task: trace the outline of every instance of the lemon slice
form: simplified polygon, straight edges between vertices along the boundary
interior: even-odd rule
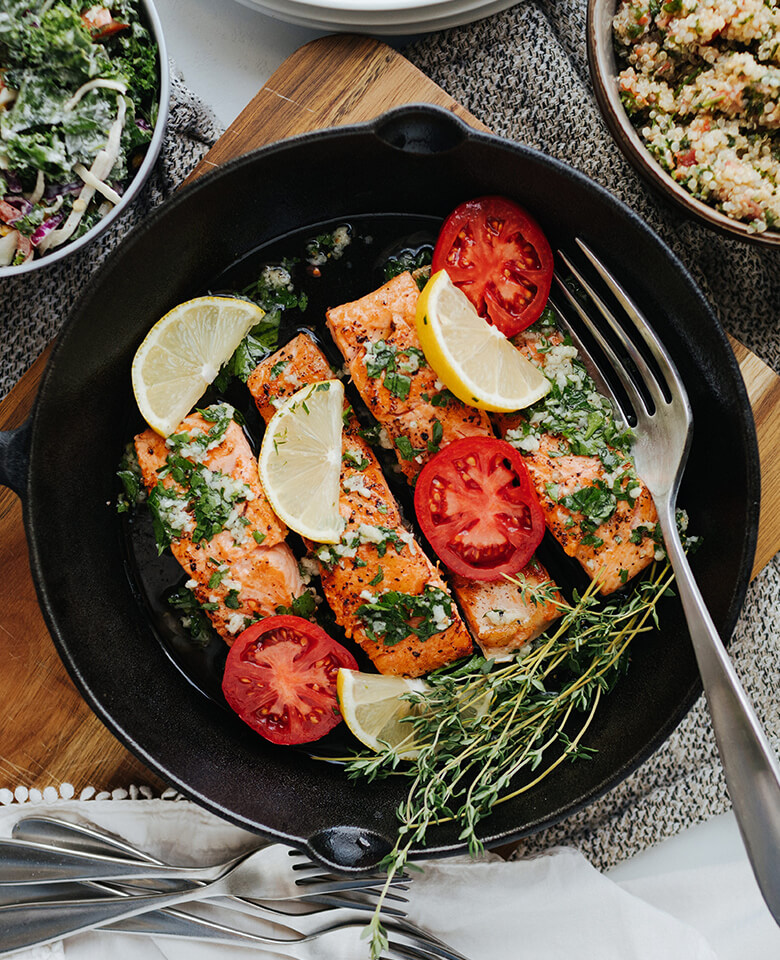
[[[445,270],[441,270],[432,276],[421,293],[417,305],[417,331],[427,360],[448,389],[465,403],[485,410],[505,412],[522,409],[537,401],[551,389],[551,383],[537,367],[524,357],[500,331],[481,317],[464,293],[453,284]]]
[[[414,745],[414,724],[402,721],[422,706],[400,698],[403,694],[411,692],[424,692],[428,687],[422,680],[366,673],[340,668],[337,679],[337,692],[342,715],[351,732],[365,745],[378,752],[387,745],[396,750],[401,759],[414,759],[420,751]]]
[[[254,304],[239,299],[208,296],[190,300],[175,307],[154,325],[136,352],[132,365],[132,380],[135,397],[142,415],[151,428],[163,436],[169,436],[188,414],[252,327],[262,320],[265,312]]]
[[[267,425],[259,458],[260,479],[272,507],[281,520],[301,535],[315,542],[337,543],[345,527],[339,509],[344,388],[340,380],[330,380],[307,386],[290,397],[276,412]]]
[[[410,721],[404,722],[404,718],[423,715],[427,708],[425,703],[401,699],[404,694],[414,692],[422,693],[430,688],[423,680],[366,673],[340,668],[337,679],[337,692],[342,715],[351,732],[365,745],[378,752],[389,746],[396,751],[401,759],[410,760],[418,756],[420,748],[414,741],[414,724]],[[487,690],[477,701],[464,704],[462,715],[464,719],[478,719],[484,717],[489,707],[491,693]]]

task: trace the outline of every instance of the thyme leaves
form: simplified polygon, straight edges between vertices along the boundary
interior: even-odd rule
[[[396,845],[382,864],[387,871],[386,891],[392,878],[405,868],[412,847],[425,844],[430,828],[456,818],[461,825],[460,839],[466,840],[472,854],[482,850],[477,827],[495,806],[531,789],[564,762],[588,758],[593,752],[583,741],[601,701],[627,667],[629,646],[636,636],[657,627],[657,603],[670,592],[673,576],[667,564],[636,585],[629,597],[606,602],[598,597],[598,577],[583,594],[574,593],[571,603],[555,598],[563,615],[554,628],[538,640],[530,652],[499,665],[480,656],[439,670],[427,677],[428,691],[415,693],[416,709],[409,717],[410,735],[420,752],[408,768],[400,765],[397,749],[389,747],[377,754],[358,755],[347,764],[347,776],[377,779],[398,773],[411,781],[406,798],[398,809],[399,829]],[[381,900],[365,934],[371,943],[371,958],[379,958],[386,935],[380,920]],[[516,585],[530,591],[527,582]]]

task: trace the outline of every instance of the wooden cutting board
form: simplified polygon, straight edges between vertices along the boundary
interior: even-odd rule
[[[0,788],[22,785],[41,789],[70,781],[77,793],[87,785],[109,790],[133,784],[161,785],[102,725],[77,692],[60,661],[42,620],[30,574],[19,501],[9,490],[0,490],[0,701],[4,706],[4,718],[0,727]],[[369,38],[331,35],[306,45],[285,61],[191,175],[190,180],[249,150],[286,137],[324,127],[368,120],[389,108],[411,102],[425,101],[446,107],[479,129],[488,129],[390,47]],[[763,488],[760,533],[754,574],[780,549],[780,380],[765,364],[739,344],[733,344],[750,394],[759,435]],[[0,429],[10,429],[22,423],[31,408],[46,358],[43,354],[0,406]]]

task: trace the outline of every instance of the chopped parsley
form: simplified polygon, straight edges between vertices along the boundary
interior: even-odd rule
[[[408,397],[411,387],[411,375],[427,363],[420,349],[412,346],[400,351],[395,345],[380,340],[368,345],[364,358],[365,367],[369,377],[376,378],[384,373],[383,383],[390,393],[403,400]]]
[[[126,445],[117,475],[123,485],[123,491],[117,498],[116,508],[118,513],[128,512],[133,507],[146,500],[146,492],[135,448],[133,442]]]
[[[377,421],[367,427],[361,427],[358,431],[359,436],[372,446],[382,446],[382,434],[383,428]]]
[[[367,374],[373,378],[378,377],[382,371],[388,369],[395,370],[395,359],[397,351],[395,345],[387,344],[383,339],[369,345],[364,358]]]
[[[337,227],[330,233],[323,233],[308,241],[306,245],[306,260],[313,267],[321,266],[331,259],[336,260],[340,259],[352,240],[352,231],[348,225],[344,224]]]
[[[411,387],[411,378],[406,375],[392,371],[388,371],[385,375],[384,380],[384,386],[394,395],[400,399],[404,400],[408,397]]]
[[[294,599],[289,607],[280,605],[275,608],[276,615],[290,615],[299,616],[308,619],[315,612],[316,606],[316,601],[315,596],[309,589]]]
[[[166,488],[162,483],[158,483],[149,493],[147,501],[152,519],[154,535],[157,545],[158,553],[162,554],[165,549],[174,539],[178,539],[192,527],[192,520],[187,510],[189,503],[187,498],[173,490]]]
[[[387,282],[405,272],[413,273],[431,265],[433,252],[433,247],[427,244],[414,250],[410,249],[401,250],[397,255],[389,257],[383,267],[384,282]],[[415,278],[420,290],[425,285],[426,279]]]
[[[427,443],[428,452],[437,453],[443,436],[443,428],[441,423],[438,419],[434,419],[432,425],[432,437]]]
[[[604,541],[593,533],[589,532],[582,536],[580,543],[583,545],[590,545],[596,548],[603,546]]]
[[[158,471],[160,480],[150,492],[148,499],[159,554],[174,540],[186,534],[195,542],[208,541],[224,529],[230,529],[237,543],[243,542],[245,528],[251,523],[243,514],[242,504],[255,495],[249,486],[218,470],[210,470],[201,459],[209,449],[221,442],[232,418],[233,410],[228,404],[219,404],[197,412],[213,424],[206,432],[199,428],[173,435],[166,440],[166,445],[170,450],[165,463]],[[160,481],[168,476],[176,486],[167,486]]]
[[[609,462],[616,450],[628,456],[634,440],[634,433],[615,418],[615,412],[610,401],[599,393],[596,386],[576,352],[569,336],[564,334],[561,342],[551,342],[550,337],[560,334],[554,322],[554,313],[547,307],[542,316],[530,330],[540,334],[534,345],[545,357],[543,371],[551,383],[551,389],[544,397],[523,411],[523,420],[513,429],[507,432],[505,439],[521,450],[532,450],[542,434],[550,434],[566,440],[567,451],[575,455],[599,456],[607,470],[614,469],[615,463]]]
[[[211,624],[205,612],[206,609],[215,608],[216,604],[200,604],[192,591],[185,587],[182,587],[168,598],[168,604],[183,614],[181,621],[194,643],[199,646],[205,647],[210,641],[213,635]]]
[[[443,407],[448,405],[452,402],[458,403],[459,402],[455,396],[447,389],[444,389],[433,395],[430,399],[431,406],[439,407]]]
[[[213,425],[205,432],[198,428],[177,434],[171,434],[166,440],[166,446],[176,453],[197,458],[210,449],[214,448],[222,441],[229,425],[235,415],[234,409],[229,404],[216,404],[204,409],[197,407],[196,412]],[[164,471],[161,476],[165,475]]]
[[[425,451],[421,448],[414,448],[407,436],[401,436],[394,441],[402,459],[410,461]]]
[[[356,611],[370,639],[381,642],[386,646],[393,646],[413,634],[422,643],[435,634],[448,628],[453,623],[453,602],[451,597],[440,588],[427,585],[421,594],[412,595],[394,591],[389,591],[376,597],[373,601],[362,604]]]
[[[346,451],[343,455],[342,460],[344,463],[353,467],[359,471],[363,471],[369,466],[370,462],[367,458],[355,455],[352,451]]]
[[[393,546],[396,552],[400,554],[404,547],[405,541],[397,531],[387,527],[362,524],[357,529],[349,531],[342,536],[340,543],[336,544],[323,544],[315,549],[315,556],[326,568],[330,568],[344,559],[355,559],[359,545],[370,544],[376,547],[377,553],[380,558],[385,556],[389,547]],[[363,566],[366,564],[356,561],[354,566]]]
[[[287,258],[277,265],[267,265],[261,270],[260,277],[243,290],[241,296],[254,302],[266,313],[263,319],[252,328],[220,371],[214,382],[217,391],[224,391],[233,377],[245,382],[260,362],[277,348],[280,322],[283,312],[295,309],[304,312],[308,304],[306,293],[296,291],[292,279],[292,270],[297,260]],[[272,369],[272,376],[278,376],[281,371],[279,364],[288,361],[279,361]]]
[[[592,531],[602,524],[609,520],[614,513],[617,505],[617,500],[613,494],[602,481],[597,481],[594,485],[581,488],[573,493],[562,497],[557,501],[566,508],[583,515],[582,529],[588,531]]]
[[[629,542],[636,545],[641,545],[646,539],[650,539],[656,544],[663,547],[663,538],[659,522],[655,524],[641,524],[631,530],[629,537]]]
[[[548,307],[531,330],[537,333],[532,345],[545,356],[543,369],[551,385],[550,391],[540,400],[523,411],[523,419],[505,434],[505,439],[522,452],[536,452],[543,434],[558,438],[558,451],[548,451],[549,456],[572,455],[598,457],[604,469],[604,477],[565,496],[561,496],[556,483],[546,483],[546,491],[551,500],[582,516],[581,526],[586,537],[611,518],[620,500],[626,500],[632,505],[641,488],[629,456],[635,433],[617,420],[611,402],[599,393],[569,337],[561,335],[555,324],[555,313]],[[582,541],[596,546],[597,537]]]

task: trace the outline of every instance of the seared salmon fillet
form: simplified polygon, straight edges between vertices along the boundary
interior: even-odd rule
[[[655,558],[656,546],[653,536],[658,519],[652,497],[634,470],[630,457],[605,442],[597,454],[575,453],[571,442],[559,434],[529,430],[534,421],[544,423],[532,407],[530,412],[494,416],[494,421],[501,436],[522,451],[544,513],[546,525],[569,556],[574,557],[592,579],[598,577],[602,594],[609,595],[648,566]],[[571,362],[576,358],[576,348],[565,344],[558,331],[543,335],[531,328],[514,340],[518,348],[563,389],[568,381],[588,394],[592,387]],[[591,397],[594,411],[604,399]]]
[[[416,306],[420,291],[409,273],[403,273],[363,299],[327,310],[327,324],[344,358],[359,393],[394,444],[399,463],[408,480],[413,483],[426,461],[450,442],[468,436],[495,436],[486,412],[464,405],[444,388],[424,358],[416,330]],[[450,582],[473,634],[486,656],[507,656],[540,634],[560,613],[554,602],[527,603],[520,588],[506,581],[474,581],[454,575]],[[555,593],[555,588],[541,564],[534,560],[521,572],[529,583],[550,585]]]
[[[446,390],[431,367],[425,361],[416,330],[416,306],[420,291],[409,272],[399,275],[377,290],[356,301],[327,310],[327,325],[346,362],[352,380],[373,415],[386,431],[395,449],[401,469],[411,482],[416,478],[425,462],[443,445],[463,437],[493,435],[486,412],[465,405]]]
[[[476,581],[454,574],[450,575],[450,581],[466,620],[484,655],[499,661],[504,660],[539,636],[561,613],[558,603],[563,601],[559,591],[542,564],[534,557],[516,577],[521,585],[503,579],[492,581]]]
[[[472,653],[472,640],[436,568],[403,525],[398,507],[371,448],[359,435],[359,425],[346,404],[342,446],[340,512],[345,524],[340,544],[307,544],[320,567],[323,592],[344,632],[364,649],[381,673],[417,677]],[[308,335],[302,334],[257,366],[247,383],[266,422],[273,414],[277,403],[307,385],[329,379],[334,375],[325,357]],[[398,619],[404,601],[398,595],[409,597],[422,609],[406,626]],[[394,600],[394,611],[385,616],[382,607],[384,595]],[[408,627],[429,635],[424,640]]]
[[[256,462],[247,440],[226,404],[205,410],[213,421],[198,413],[186,417],[174,435],[166,440],[150,429],[135,437],[135,447],[156,527],[162,526],[174,556],[189,576],[187,584],[221,636],[231,645],[237,634],[255,620],[275,614],[277,606],[288,607],[304,590],[296,559],[284,540],[287,530],[272,511],[260,484]]]

